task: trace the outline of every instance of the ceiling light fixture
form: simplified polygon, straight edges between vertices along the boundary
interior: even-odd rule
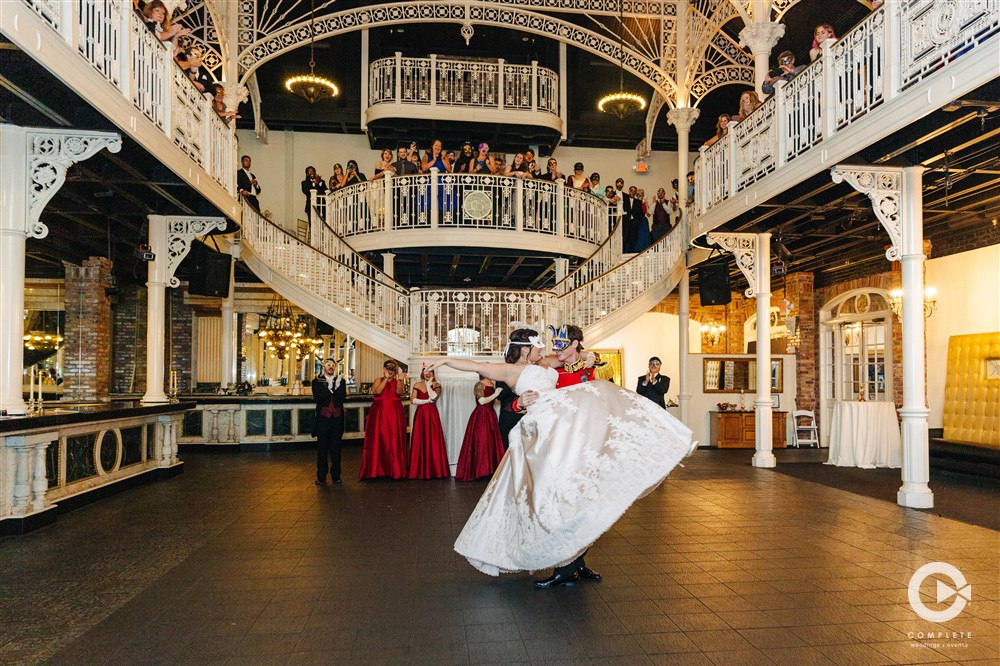
[[[623,9],[623,0],[619,0],[618,4],[620,25],[619,30],[619,58],[620,70],[619,91],[605,96],[598,101],[597,106],[599,111],[610,114],[621,120],[634,113],[645,109],[647,105],[645,98],[640,95],[624,91],[623,81],[624,73],[624,57],[623,38],[624,32]]]
[[[339,89],[332,81],[315,75],[314,44],[315,40],[314,19],[314,0],[312,1],[310,12],[310,73],[289,77],[285,82],[285,87],[289,92],[303,97],[311,104],[323,99],[335,97],[339,94]]]

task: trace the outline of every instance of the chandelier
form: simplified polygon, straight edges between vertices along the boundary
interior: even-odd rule
[[[293,316],[290,305],[281,296],[276,296],[269,307],[258,331],[258,335],[266,350],[273,358],[285,359],[292,350],[297,350],[302,346],[305,323],[299,321]]]
[[[704,338],[707,343],[712,346],[717,345],[726,329],[725,325],[712,321],[712,322],[702,325],[701,329]]]
[[[598,101],[597,106],[599,111],[610,114],[621,120],[634,113],[645,109],[647,104],[645,98],[637,94],[625,92],[623,84],[624,68],[624,60],[623,37],[624,32],[623,11],[623,0],[618,2],[620,27],[619,34],[619,56],[620,60],[619,81],[619,91],[605,96]]]
[[[928,318],[932,315],[936,308],[936,289],[933,287],[926,287],[924,293],[923,314],[924,318]],[[895,289],[891,291],[891,301],[890,306],[893,312],[898,318],[902,319],[903,301],[903,291],[900,289]]]
[[[286,89],[290,92],[301,96],[312,104],[320,100],[337,96],[339,91],[336,85],[330,80],[315,75],[314,44],[315,40],[314,19],[314,0],[312,1],[310,12],[310,73],[289,77],[285,82]]]
[[[51,331],[51,320],[46,311],[36,313],[38,318],[31,323],[38,327],[25,333],[23,337],[23,342],[25,349],[32,351],[54,352],[60,348],[64,339],[61,332],[59,313],[56,313],[55,331]]]

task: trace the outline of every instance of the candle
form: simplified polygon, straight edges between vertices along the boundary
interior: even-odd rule
[[[37,398],[37,404],[40,408],[43,400],[42,395],[42,379],[43,379],[41,371],[38,372],[37,391],[38,389]]]
[[[29,404],[34,398],[34,366],[29,366],[29,390],[28,394],[29,398]]]

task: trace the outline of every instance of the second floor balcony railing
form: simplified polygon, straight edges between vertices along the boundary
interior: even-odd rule
[[[566,187],[562,181],[551,182],[493,175],[440,173],[433,168],[430,173],[383,178],[343,188],[327,195],[315,195],[312,210],[320,215],[310,226],[313,246],[321,247],[317,234],[322,234],[322,222],[358,250],[364,251],[386,247],[449,245],[524,247],[527,241],[536,249],[588,258],[609,235],[609,206],[599,197]],[[458,232],[475,231],[458,244]],[[518,231],[533,234],[530,242]]]
[[[210,101],[181,70],[173,60],[172,44],[160,41],[133,9],[130,0],[22,0],[43,19],[109,83],[179,148],[231,194],[235,195],[236,141],[233,131],[213,110]]]
[[[438,57],[418,58],[404,57],[398,51],[395,56],[374,61],[369,65],[369,121],[408,107],[419,107],[424,114],[428,107],[452,108],[457,112],[504,112],[513,117],[518,113],[535,115],[537,123],[555,126],[560,120],[558,75],[554,70],[539,66],[534,60],[530,65],[511,64],[502,60],[478,60]]]

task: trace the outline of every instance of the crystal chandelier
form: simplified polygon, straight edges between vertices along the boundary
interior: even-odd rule
[[[624,68],[624,60],[623,37],[624,32],[623,11],[623,0],[618,1],[620,23],[619,42],[620,70],[619,91],[602,97],[598,102],[597,107],[599,111],[610,114],[621,120],[634,113],[645,109],[647,104],[645,98],[637,94],[625,92],[623,84]]]
[[[61,333],[60,326],[59,313],[56,313],[55,331],[50,330],[51,320],[46,315],[46,311],[40,311],[37,316],[40,317],[33,322],[38,329],[30,330],[23,335],[23,342],[25,349],[32,351],[54,352],[58,350],[62,345],[64,339]],[[49,326],[45,321],[49,319]]]
[[[302,345],[305,323],[297,321],[293,316],[290,305],[281,296],[276,296],[269,307],[258,331],[258,335],[266,350],[273,358],[285,359],[292,350],[296,350]]]
[[[314,19],[314,0],[310,10],[310,73],[289,77],[285,82],[286,89],[290,92],[301,96],[312,104],[320,100],[337,96],[339,91],[336,85],[328,79],[315,75],[314,44],[315,40]]]

